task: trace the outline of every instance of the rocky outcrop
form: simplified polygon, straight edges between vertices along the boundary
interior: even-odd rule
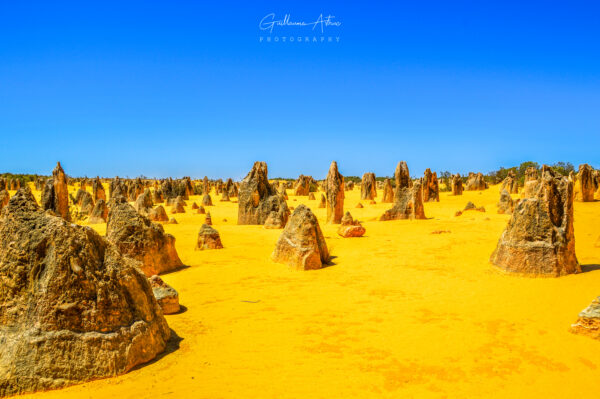
[[[485,181],[483,174],[480,172],[476,174],[472,172],[470,172],[466,183],[466,190],[469,191],[485,190],[487,188],[487,184]]]
[[[308,196],[310,191],[310,185],[312,180],[312,176],[308,176],[300,175],[298,179],[295,184],[294,191],[294,195],[299,196]]]
[[[593,299],[590,305],[579,313],[578,318],[575,323],[571,325],[570,331],[573,333],[583,335],[595,339],[600,339],[600,297]]]
[[[581,271],[575,253],[575,241],[573,223],[573,183],[566,178],[558,175],[549,166],[543,166],[541,181],[538,191],[534,197],[524,199],[517,204],[505,230],[500,238],[496,249],[491,256],[491,262],[506,271],[532,275],[560,276]]]
[[[210,226],[211,224],[212,226],[212,220],[210,212],[207,212],[205,218],[205,224]]]
[[[205,194],[203,197],[202,201],[202,205],[205,206],[213,206],[212,200],[210,195],[209,194]]]
[[[286,225],[289,215],[289,211],[285,200],[272,185],[268,182],[268,172],[266,163],[256,161],[252,169],[240,184],[238,196],[238,225],[251,224],[263,225],[274,211],[281,220],[281,227]]]
[[[209,225],[203,223],[198,234],[197,241],[196,250],[219,249],[223,248],[223,246],[218,231]]]
[[[499,201],[497,205],[498,207],[498,213],[501,214],[512,214],[515,204],[511,196],[507,190],[506,189],[501,192]]]
[[[386,178],[383,184],[383,197],[382,202],[385,203],[393,203],[394,199],[394,190],[392,186],[391,182],[389,178]]]
[[[199,214],[205,214],[206,212],[204,207],[203,206],[199,206],[196,213]]]
[[[175,248],[175,237],[165,233],[162,225],[152,222],[146,217],[140,214],[121,197],[121,200],[116,200],[110,207],[108,218],[106,235],[108,240],[115,244],[123,254],[141,262],[141,268],[147,276],[174,270],[183,266]]]
[[[359,237],[363,236],[366,231],[366,229],[362,226],[358,220],[354,220],[351,215],[350,212],[346,212],[344,216],[341,221],[341,224],[337,231],[339,235],[345,238],[352,237]]]
[[[398,163],[395,173],[396,188],[393,207],[385,212],[380,218],[381,221],[404,219],[425,219],[421,185],[418,181],[414,183],[411,181],[408,168],[405,162],[403,161]]]
[[[136,262],[123,256],[116,247],[104,239],[92,229],[69,223],[40,209],[28,188],[23,188],[12,198],[0,218],[0,339],[0,396],[4,396],[58,388],[94,379],[114,376],[127,372],[137,365],[150,361],[165,349],[170,334],[170,330],[154,297],[147,279],[139,270]]]
[[[458,196],[463,194],[463,186],[462,177],[457,173],[452,177],[451,184],[452,195]]]
[[[7,190],[4,189],[0,191],[0,211],[8,204],[10,197],[10,195]]]
[[[372,200],[377,197],[376,188],[376,182],[375,173],[368,172],[363,175],[361,183],[361,200]]]
[[[150,189],[146,189],[143,193],[138,196],[133,207],[141,214],[147,217],[153,206],[152,194]]]
[[[59,162],[52,173],[52,177],[47,180],[42,193],[41,205],[44,210],[51,210],[57,215],[70,222],[69,204],[68,185],[66,175]]]
[[[355,185],[354,181],[350,181],[346,183],[345,184],[345,191],[351,191],[353,190]]]
[[[516,177],[516,175],[514,171],[510,170],[507,176],[503,181],[501,185],[500,191],[507,190],[509,194],[517,194],[518,192],[518,181]]]
[[[326,196],[327,204],[326,202],[327,214],[326,219],[328,223],[339,224],[343,216],[344,200],[345,195],[344,192],[344,177],[339,173],[336,161],[333,161],[330,166],[325,185]]]
[[[324,194],[321,194],[320,202],[319,203],[318,208],[326,208],[326,204],[327,204],[326,198]]]
[[[185,203],[182,197],[178,196],[175,200],[173,204],[171,209],[171,213],[185,213]]]
[[[163,206],[161,205],[160,205],[155,208],[152,208],[148,210],[147,215],[148,219],[155,222],[167,222],[169,219],[167,214]]]
[[[178,292],[173,288],[162,280],[158,275],[152,275],[149,279],[153,294],[159,306],[161,307],[163,314],[174,314],[179,312],[180,308]]]
[[[423,199],[424,202],[435,201],[439,202],[439,183],[437,177],[437,173],[435,172],[432,173],[428,167],[424,173],[424,177],[422,181]]]
[[[295,209],[277,242],[271,258],[276,262],[286,264],[298,270],[310,270],[323,268],[323,265],[329,261],[329,252],[317,219],[310,209],[302,203]]]
[[[103,185],[99,177],[96,177],[92,183],[92,192],[94,201],[99,201],[97,200],[102,199],[105,201],[107,200],[105,190]]]

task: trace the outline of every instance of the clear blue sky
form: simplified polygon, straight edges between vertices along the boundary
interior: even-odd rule
[[[50,1],[30,2],[25,0],[0,2],[0,172],[49,173],[58,159],[70,175],[173,176],[243,177],[256,159],[268,161],[270,176],[294,177],[302,173],[324,178],[331,160],[337,160],[343,175],[359,175],[370,170],[379,175],[391,175],[398,160],[407,160],[412,175],[420,175],[426,167],[454,172],[487,171],[529,160],[548,163],[557,161],[586,162],[600,168],[600,5],[596,2],[453,1],[367,2],[290,2],[164,1]],[[288,12],[293,21],[315,21],[320,13],[333,15],[342,25],[325,27],[325,36],[338,36],[339,43],[259,42],[269,34],[259,29],[259,21],[270,12],[278,19]],[[271,36],[314,35],[310,27],[276,27]]]

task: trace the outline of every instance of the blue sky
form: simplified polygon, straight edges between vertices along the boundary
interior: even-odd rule
[[[455,172],[488,171],[526,161],[588,163],[600,168],[600,5],[596,2],[447,2],[420,1],[402,2],[255,2],[245,5],[227,1],[61,2],[0,2],[0,172],[49,173],[58,159],[70,175],[137,176],[243,177],[256,159],[268,162],[270,175],[294,177],[302,173],[324,178],[331,160],[337,160],[343,175],[360,175],[368,171],[391,176],[398,160],[407,160],[412,175],[420,175],[425,168]],[[340,37],[338,43],[259,42],[270,34],[259,29],[259,21],[270,12],[278,19],[289,13],[292,21],[314,22],[320,14],[334,16],[342,25],[325,27],[324,36]],[[276,26],[270,37],[322,36],[308,27]]]

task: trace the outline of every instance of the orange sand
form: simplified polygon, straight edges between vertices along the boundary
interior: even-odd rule
[[[505,275],[487,262],[509,217],[496,214],[498,185],[484,192],[467,192],[457,198],[441,192],[439,203],[424,204],[429,220],[378,222],[374,220],[391,204],[382,204],[370,205],[363,200],[364,209],[354,208],[359,199],[359,189],[346,193],[346,209],[368,229],[364,238],[342,239],[335,234],[337,226],[321,224],[335,264],[319,271],[296,272],[269,260],[280,230],[267,230],[259,226],[237,226],[237,204],[218,202],[219,196],[213,195],[214,207],[207,208],[226,248],[219,250],[194,252],[196,235],[205,217],[191,212],[192,201],[201,202],[198,196],[189,199],[186,214],[176,214],[179,225],[164,225],[166,231],[176,236],[179,255],[188,268],[162,277],[179,291],[181,304],[188,310],[165,318],[181,340],[178,349],[121,377],[90,382],[61,390],[34,394],[35,398],[319,398],[376,397],[405,398],[418,397],[597,398],[600,391],[600,342],[567,332],[570,325],[600,291],[600,247],[593,247],[600,234],[600,203],[575,203],[575,228],[577,255],[586,273],[559,278],[528,278]],[[323,223],[326,209],[317,209],[318,200],[290,196],[289,206],[307,203]],[[468,212],[459,217],[452,216],[470,200],[486,207],[487,213]],[[436,230],[451,230],[444,234],[430,234]],[[103,234],[105,225],[93,226]]]

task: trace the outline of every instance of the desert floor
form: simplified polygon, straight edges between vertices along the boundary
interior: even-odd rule
[[[267,230],[260,226],[237,226],[237,203],[219,201],[220,196],[212,195],[215,206],[207,208],[226,248],[212,251],[194,251],[195,239],[205,217],[190,210],[192,202],[201,203],[201,197],[190,197],[185,214],[174,215],[180,224],[163,226],[177,238],[176,247],[187,268],[163,276],[164,280],[178,290],[183,312],[165,317],[176,335],[167,354],[122,376],[90,382],[61,390],[27,395],[39,398],[225,398],[458,397],[597,398],[600,391],[600,342],[568,332],[581,310],[600,294],[600,248],[594,246],[600,235],[600,202],[575,204],[576,251],[584,273],[558,278],[528,278],[504,274],[489,263],[489,258],[510,216],[497,214],[498,185],[483,192],[467,192],[457,198],[441,192],[439,203],[425,203],[428,220],[379,222],[375,221],[391,204],[361,202],[366,207],[356,210],[360,190],[346,192],[345,208],[367,228],[365,237],[343,239],[336,234],[337,225],[324,225],[325,209],[317,209],[318,200],[290,196],[288,206],[307,203],[319,218],[334,264],[318,271],[298,272],[269,260],[280,230]],[[453,215],[469,201],[486,208],[487,212],[467,212],[458,218]],[[92,226],[104,235],[105,224]],[[443,234],[431,234],[437,230],[450,230]]]

